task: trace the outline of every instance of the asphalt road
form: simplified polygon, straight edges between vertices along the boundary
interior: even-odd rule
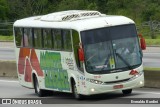
[[[144,51],[143,52],[143,56],[144,54],[143,58],[144,66],[147,67],[159,67],[160,69],[160,47],[146,47],[148,48]]]
[[[12,61],[16,59],[15,57],[15,53],[14,48],[11,48],[7,47],[9,48],[0,47],[0,60],[5,61]]]
[[[143,61],[144,67],[151,67],[160,68],[160,53],[153,53],[149,52],[151,53],[144,53],[144,56]]]
[[[130,95],[123,95],[121,91],[119,92],[114,92],[105,94],[90,96],[85,98],[85,100],[79,101],[75,100],[72,95],[73,94],[62,93],[58,92],[54,92],[45,97],[45,99],[48,99],[48,102],[58,104],[103,104],[112,103],[110,104],[119,103],[127,103],[129,99],[129,104],[130,102],[130,100],[137,98],[144,100],[142,99],[146,98],[148,99],[151,98],[155,98],[160,100],[160,91],[159,89],[147,88],[137,88],[139,89],[134,89],[132,94]],[[19,84],[17,80],[9,80],[0,78],[0,98],[34,98],[38,98],[36,94],[35,94],[33,89],[31,89],[25,88],[20,85]],[[160,102],[159,103],[160,105]]]

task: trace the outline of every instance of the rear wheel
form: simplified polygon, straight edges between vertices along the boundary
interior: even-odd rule
[[[123,94],[128,95],[126,94],[131,94],[132,93],[132,89],[128,89],[126,90],[122,90]]]
[[[43,91],[45,90],[40,89],[38,81],[36,77],[34,79],[34,86],[35,92],[39,97],[43,97],[45,92]]]
[[[82,95],[78,93],[76,84],[77,83],[73,82],[72,87],[72,92],[75,98],[79,100],[82,100],[83,98],[83,96]]]

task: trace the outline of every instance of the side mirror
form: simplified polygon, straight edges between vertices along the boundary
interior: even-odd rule
[[[137,35],[139,36],[140,40],[141,49],[144,50],[146,50],[146,44],[145,40],[142,35],[142,34]]]
[[[83,48],[79,48],[78,51],[79,60],[83,62],[84,62],[84,53]]]
[[[144,38],[141,38],[140,41],[141,45],[141,49],[144,50],[146,50],[146,43]]]

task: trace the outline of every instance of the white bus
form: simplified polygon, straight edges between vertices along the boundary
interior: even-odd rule
[[[103,14],[97,11],[73,10],[58,12],[40,16],[36,16],[18,20],[14,24],[14,30],[17,70],[19,81],[21,85],[30,88],[34,88],[36,93],[40,96],[44,96],[46,91],[56,91],[72,93],[74,94],[75,98],[80,99],[85,95],[90,95],[110,92],[115,91],[122,90],[123,94],[130,94],[133,88],[142,87],[144,86],[144,79],[142,59],[142,49],[145,49],[145,43],[143,38],[144,37],[140,36],[140,43],[139,40],[134,21],[126,17],[122,16],[111,16]]]

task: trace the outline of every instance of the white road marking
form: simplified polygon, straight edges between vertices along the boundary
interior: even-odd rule
[[[0,82],[4,82],[13,83],[20,83],[17,81],[12,81],[4,80],[0,80]]]

